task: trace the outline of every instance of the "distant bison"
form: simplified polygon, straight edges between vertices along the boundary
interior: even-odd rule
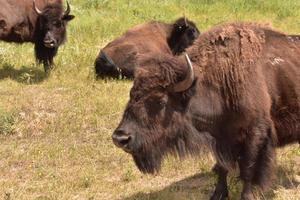
[[[170,152],[182,156],[189,154],[199,154],[201,149],[206,145],[210,146],[214,153],[217,160],[215,170],[218,175],[218,182],[211,200],[224,200],[228,197],[227,180],[228,170],[237,167],[240,171],[240,177],[244,184],[241,199],[246,200],[254,200],[252,191],[254,184],[266,189],[269,185],[274,171],[275,157],[275,147],[282,146],[300,141],[300,45],[299,36],[290,36],[260,25],[244,23],[235,23],[216,27],[209,31],[201,34],[192,47],[188,48],[185,61],[183,56],[177,57],[170,55],[154,54],[141,58],[135,74],[134,85],[130,92],[130,99],[125,110],[122,120],[112,136],[113,141],[116,145],[132,155],[137,166],[142,172],[151,173],[159,171],[163,158]]]
[[[71,10],[68,1],[67,4],[67,9],[64,11],[61,0],[48,0],[38,0],[35,3],[35,0],[0,0],[0,40],[18,43],[31,42],[35,44],[35,53],[37,61],[44,64],[45,71],[49,70],[53,64],[53,58],[57,53],[59,46],[66,40],[66,29],[67,23],[75,17],[69,14]]]
[[[120,76],[129,78],[133,78],[135,66],[138,66],[138,60],[141,56],[152,52],[168,54],[180,54],[189,46],[193,43],[200,33],[194,22],[184,18],[179,18],[173,24],[169,24],[160,22],[152,22],[135,26],[126,32],[120,37],[111,42],[101,50],[95,62],[95,72],[98,77],[112,77],[116,78]]]

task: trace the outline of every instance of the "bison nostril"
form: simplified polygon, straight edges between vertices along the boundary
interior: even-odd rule
[[[129,150],[129,144],[130,144],[132,140],[132,136],[131,135],[127,133],[123,130],[119,129],[121,130],[116,130],[112,136],[113,141],[115,144],[117,146],[124,149]]]
[[[129,144],[130,140],[131,140],[131,136],[124,136],[126,137],[122,136],[124,137],[120,138],[119,143],[123,146],[127,146],[125,145]]]

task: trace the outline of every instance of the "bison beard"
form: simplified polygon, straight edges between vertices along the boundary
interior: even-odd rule
[[[46,72],[51,69],[51,67],[53,64],[53,59],[56,55],[58,51],[58,47],[50,48],[45,47],[43,43],[43,37],[38,37],[40,38],[36,41],[34,49],[35,51],[35,55],[38,62],[44,64],[45,70]]]
[[[139,153],[133,154],[132,155],[136,165],[141,172],[145,173],[149,173],[154,174],[154,173],[159,171],[160,169],[162,160],[164,153],[161,149],[157,149],[153,148],[149,150],[140,151]]]
[[[181,117],[176,113],[168,113],[166,118],[162,121],[165,121],[163,127],[157,126],[157,122],[149,122],[147,128],[143,128],[139,127],[137,132],[147,132],[144,137],[140,137],[137,134],[136,143],[134,146],[135,151],[131,152],[134,160],[136,164],[140,171],[144,173],[151,173],[151,174],[159,172],[163,160],[165,156],[169,154],[173,155],[182,159],[188,155],[192,156],[196,156],[201,154],[206,153],[211,149],[216,149],[215,146],[216,143],[214,138],[206,132],[199,133],[195,128],[195,127],[190,124],[187,119]],[[185,98],[189,98],[188,96],[192,95],[195,92],[192,90],[187,92]],[[172,116],[172,119],[169,117]]]
[[[188,155],[195,156],[199,155],[202,153],[207,153],[210,149],[214,149],[215,141],[209,134],[204,132],[200,134],[194,127],[184,120],[183,119],[180,123],[174,123],[178,125],[168,130],[167,131],[171,134],[157,134],[158,130],[156,129],[156,133],[151,135],[161,135],[161,137],[157,138],[149,137],[145,138],[137,138],[138,143],[139,147],[138,150],[132,153],[133,158],[139,170],[144,173],[149,173],[151,174],[159,172],[161,167],[162,162],[165,156],[169,154],[174,155],[182,159]]]

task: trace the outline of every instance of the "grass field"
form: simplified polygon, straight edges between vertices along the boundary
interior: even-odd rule
[[[128,92],[132,84],[131,81],[109,80],[94,80],[93,64],[100,48],[133,25],[155,19],[170,22],[184,14],[196,22],[202,32],[219,23],[235,21],[252,21],[271,24],[280,30],[293,34],[300,34],[300,0],[129,0],[70,0],[73,12],[77,17],[69,24],[69,40],[60,50],[55,60],[56,66],[49,77],[45,76],[42,66],[35,64],[32,44],[19,45],[0,43],[0,199],[9,200],[136,200],[207,200],[212,193],[216,177],[210,170],[214,163],[211,155],[201,155],[197,158],[191,158],[181,161],[171,157],[166,160],[161,173],[155,176],[142,175],[136,168],[130,156],[114,146],[111,140],[111,134],[120,119],[128,97]],[[297,144],[278,150],[277,178],[270,190],[263,194],[257,190],[257,199],[300,200],[300,150]],[[230,181],[230,199],[238,199],[241,186],[237,179],[237,174],[232,174]]]

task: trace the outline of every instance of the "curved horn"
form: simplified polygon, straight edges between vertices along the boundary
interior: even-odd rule
[[[37,8],[36,5],[35,0],[33,0],[33,5],[35,12],[39,15],[43,14],[42,13],[42,11]]]
[[[188,67],[185,79],[184,80],[180,82],[175,84],[173,88],[173,91],[176,92],[181,92],[185,91],[190,88],[193,83],[195,78],[194,75],[194,71],[193,66],[189,57],[187,53],[185,53],[185,57]]]
[[[188,26],[186,15],[184,13],[184,17],[185,25]]]
[[[68,0],[67,2],[66,0],[67,4],[67,8],[65,12],[64,11],[64,15],[69,15],[71,10]]]

